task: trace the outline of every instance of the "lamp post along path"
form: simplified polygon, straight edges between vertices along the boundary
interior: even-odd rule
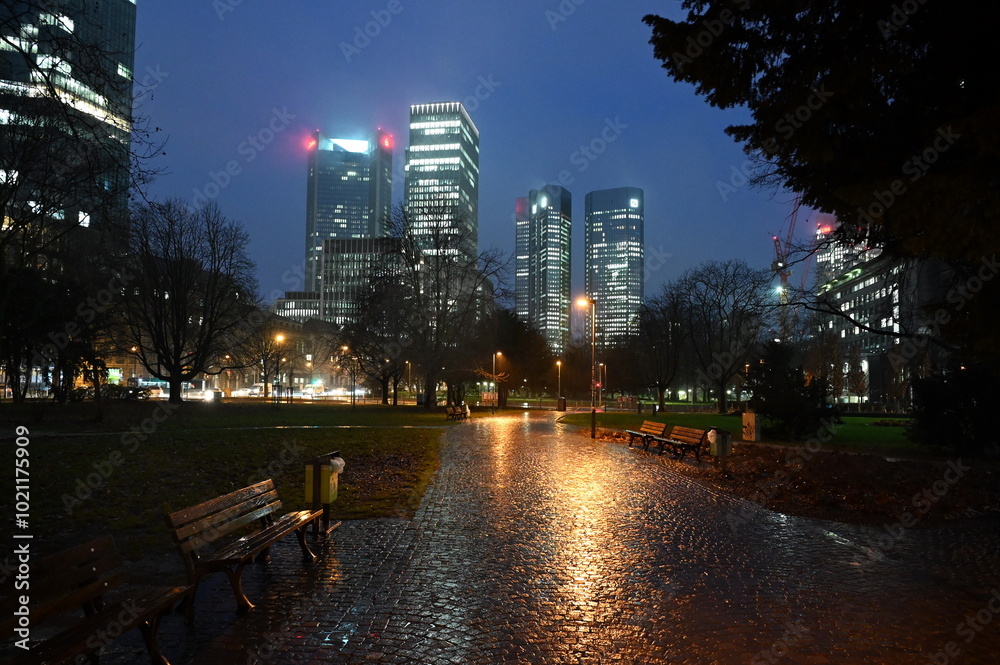
[[[596,365],[596,299],[587,297],[579,299],[576,304],[581,307],[585,307],[589,305],[590,309],[591,329],[591,349],[592,353],[591,362],[591,439],[596,438],[596,379],[595,375]]]

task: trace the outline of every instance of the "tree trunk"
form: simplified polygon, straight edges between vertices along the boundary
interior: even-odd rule
[[[169,403],[174,404],[178,404],[182,403],[182,388],[183,380],[179,377],[172,375],[168,381],[169,391]]]
[[[665,411],[665,399],[666,387],[657,385],[658,399],[658,407],[660,412]]]
[[[437,406],[436,383],[436,376],[429,372],[425,373],[425,409],[430,410]]]
[[[381,387],[382,397],[382,405],[389,405],[389,387],[390,377],[384,376],[379,379]]]

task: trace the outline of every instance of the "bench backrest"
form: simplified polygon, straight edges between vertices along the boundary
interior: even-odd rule
[[[258,522],[262,528],[273,521],[275,513],[279,512],[282,504],[278,497],[272,480],[268,479],[250,486],[173,513],[167,517],[175,541],[184,556],[185,564],[190,565],[189,557],[197,560],[199,550],[217,539]]]
[[[640,431],[641,433],[656,436],[662,436],[666,430],[667,424],[653,421],[644,421]]]
[[[30,591],[31,603],[30,612],[32,625],[38,625],[50,618],[58,616],[68,611],[81,609],[88,614],[99,611],[102,595],[126,582],[127,577],[112,536],[106,536],[38,560],[31,566]],[[4,612],[3,620],[0,624],[0,641],[13,634],[16,623],[12,607],[10,612]],[[26,591],[14,591],[14,575],[10,575],[1,595],[27,595]],[[5,599],[3,610],[7,609]]]
[[[674,426],[670,433],[670,438],[683,443],[694,444],[699,444],[703,443],[707,430],[677,426]]]

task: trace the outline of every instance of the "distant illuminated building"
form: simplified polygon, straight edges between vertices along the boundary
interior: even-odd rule
[[[324,241],[322,268],[322,291],[319,295],[320,317],[324,320],[342,326],[350,324],[357,319],[359,299],[371,291],[371,281],[374,273],[397,270],[402,273],[401,261],[403,256],[400,238],[380,237],[379,238],[333,239]]]
[[[587,193],[585,201],[585,287],[587,295],[596,300],[597,334],[602,341],[612,343],[616,340],[635,333],[636,317],[644,299],[644,192],[640,188],[623,187]]]
[[[393,138],[379,129],[367,140],[328,138],[317,131],[310,142],[309,153],[307,192],[306,253],[306,287],[312,291],[322,291],[321,274],[324,241],[331,239],[367,238],[387,235],[391,204]]]
[[[5,2],[0,8],[0,199],[3,203],[3,232],[13,223],[20,229],[52,229],[48,250],[80,240],[76,228],[108,229],[110,223],[127,219],[130,184],[129,170],[133,107],[136,0],[106,0],[102,2]],[[31,256],[36,265],[46,263],[38,256]]]
[[[426,253],[464,254],[468,259],[478,254],[479,136],[479,132],[461,102],[442,102],[410,106],[409,146],[406,151],[405,200],[404,205],[411,231]]]
[[[818,224],[814,238],[816,249],[815,255],[817,282],[822,284],[845,273],[858,264],[877,259],[881,253],[880,248],[871,248],[855,245],[849,245],[839,242],[834,239],[837,223],[831,222]]]
[[[302,323],[308,320],[320,318],[320,294],[316,292],[286,292],[284,297],[275,300],[273,310],[276,315]]]
[[[570,285],[571,268],[570,251],[572,209],[570,192],[559,186],[550,185],[538,190],[531,190],[529,196],[516,199],[515,307],[518,317],[536,328],[546,340],[552,352],[557,355],[564,354],[569,343]]]

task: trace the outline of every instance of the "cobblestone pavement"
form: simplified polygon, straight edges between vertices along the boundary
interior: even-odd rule
[[[247,589],[257,607],[244,617],[235,616],[233,598],[222,575],[200,591],[193,625],[177,614],[167,618],[161,630],[165,650],[176,665],[367,663],[750,663],[1000,664],[1000,521],[979,519],[941,530],[885,530],[789,517],[757,509],[672,472],[667,459],[618,444],[593,441],[556,422],[554,413],[513,414],[462,422],[446,432],[441,467],[414,519],[345,522],[314,566],[302,566],[293,538],[275,548],[270,566],[247,572]],[[140,641],[129,636],[103,664],[146,662]]]

